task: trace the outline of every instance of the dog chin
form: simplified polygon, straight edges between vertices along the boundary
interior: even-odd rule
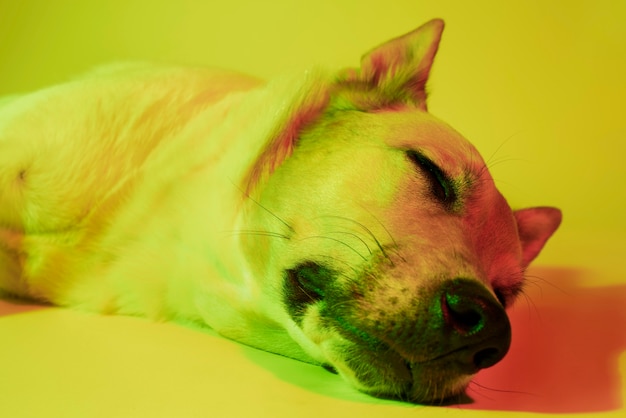
[[[467,398],[465,391],[474,374],[466,374],[445,359],[439,359],[423,362],[410,362],[391,349],[382,352],[371,352],[355,346],[350,347],[345,345],[340,355],[329,355],[328,357],[337,360],[332,362],[333,368],[326,366],[327,369],[333,369],[360,391],[379,398],[398,400],[420,404],[441,405],[464,403]]]

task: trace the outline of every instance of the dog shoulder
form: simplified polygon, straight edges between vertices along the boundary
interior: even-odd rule
[[[141,63],[125,63],[102,67],[69,82],[23,95],[9,96],[0,100],[0,227],[25,234],[66,230],[77,225],[93,210],[121,199],[146,160],[165,142],[175,141],[179,132],[204,109],[217,103],[231,92],[250,89],[259,84],[258,80],[238,74],[218,70],[176,67]]]

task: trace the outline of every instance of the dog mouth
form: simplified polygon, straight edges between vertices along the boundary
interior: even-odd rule
[[[425,405],[448,405],[466,403],[465,390],[475,370],[469,371],[454,359],[458,350],[437,355],[417,354],[411,357],[404,355],[385,340],[360,329],[341,317],[334,317],[326,327],[334,329],[343,337],[342,341],[333,346],[329,357],[335,360],[332,364],[326,363],[321,366],[331,373],[340,375],[358,389],[363,392],[375,397]]]
[[[465,392],[472,377],[479,371],[479,367],[468,368],[465,363],[458,361],[459,353],[464,351],[465,347],[442,354],[432,355],[422,359],[409,358],[396,350],[388,344],[379,341],[376,350],[371,349],[373,337],[365,347],[352,341],[351,355],[344,360],[350,372],[342,375],[351,381],[349,375],[355,376],[358,381],[354,384],[362,391],[378,398],[399,400],[405,402],[426,405],[448,405],[466,403],[469,399]]]
[[[472,376],[481,369],[494,365],[505,355],[510,343],[510,325],[502,307],[484,287],[469,279],[453,279],[431,287],[407,299],[406,306],[390,315],[389,306],[374,303],[365,308],[366,302],[379,301],[380,293],[362,288],[355,288],[357,282],[339,284],[336,278],[337,274],[329,268],[313,262],[305,262],[285,272],[285,291],[287,307],[292,317],[305,333],[330,332],[335,335],[327,346],[327,358],[334,359],[325,368],[330,371],[335,370],[360,390],[374,396],[422,404],[435,404],[460,403],[464,398],[465,390]]]
[[[343,359],[344,364],[340,364],[335,367],[327,364],[322,366],[331,373],[340,374],[361,391],[378,398],[395,400],[424,405],[448,405],[466,403],[469,399],[465,393],[466,388],[473,376],[462,371],[453,360],[454,353],[438,356],[427,360],[416,362],[406,358],[392,348],[381,344],[378,352],[373,352],[366,349],[352,349],[353,355]],[[341,370],[345,367],[349,370],[345,373]],[[354,355],[357,350],[358,354]]]

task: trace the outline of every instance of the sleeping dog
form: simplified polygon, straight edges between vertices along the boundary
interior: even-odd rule
[[[544,206],[513,211],[496,188],[481,156],[464,137],[427,112],[425,87],[443,28],[443,21],[434,20],[405,35],[381,45],[363,56],[360,67],[336,72],[313,70],[268,82],[225,71],[135,64],[107,66],[72,82],[0,101],[0,289],[7,294],[100,313],[131,315],[209,326],[226,337],[249,345],[335,370],[356,388],[372,395],[425,403],[438,402],[462,393],[475,372],[499,362],[509,349],[511,331],[505,310],[522,290],[525,270],[560,224],[560,210]]]

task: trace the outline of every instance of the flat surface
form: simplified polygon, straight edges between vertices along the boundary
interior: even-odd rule
[[[474,403],[442,408],[417,406],[375,399],[354,391],[339,378],[320,368],[242,346],[212,334],[165,323],[156,323],[134,318],[97,316],[56,308],[0,302],[0,417],[149,417],[333,416],[412,417],[418,410],[429,410],[429,416],[450,416],[452,412],[470,416],[503,416],[497,411],[544,413],[605,413],[609,416],[623,416],[626,382],[626,284],[617,280],[625,276],[625,270],[606,265],[600,269],[592,266],[562,267],[541,266],[531,269],[526,293],[510,312],[514,332],[511,350],[501,363],[480,373],[468,389]],[[555,249],[575,256],[575,250],[562,242]],[[607,239],[606,245],[617,244]]]

